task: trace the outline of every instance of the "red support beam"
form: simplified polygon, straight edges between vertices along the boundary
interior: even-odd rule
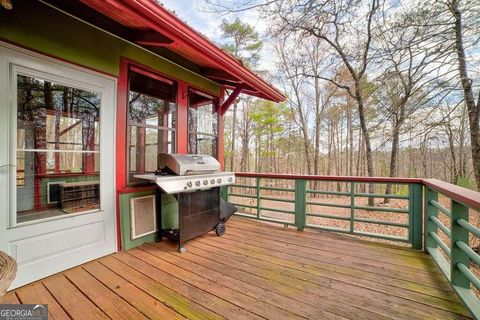
[[[224,125],[223,112],[219,112],[221,107],[224,103],[225,90],[226,89],[222,88],[220,94],[220,96],[217,102],[218,112],[218,128],[217,147],[218,151],[217,152],[217,159],[221,165],[221,169],[224,170],[224,140],[223,136],[224,132]]]
[[[135,32],[133,38],[135,43],[141,45],[157,47],[161,47],[169,45],[171,45],[174,41],[158,32],[157,32],[153,30],[150,30],[146,31],[139,31]]]
[[[236,87],[233,91],[228,97],[223,104],[222,103],[219,109],[220,112],[218,113],[222,116],[235,101],[242,92],[243,91],[243,87],[239,86],[240,87]]]
[[[222,80],[227,81],[233,83],[241,83],[241,81],[237,78],[228,73],[223,70],[212,68],[202,68],[201,73],[204,76],[211,79]]]
[[[176,152],[179,153],[184,154],[188,153],[188,91],[188,85],[185,83],[180,81],[178,82],[177,101],[177,128],[176,132],[177,136],[177,145]]]
[[[121,229],[120,216],[119,193],[122,190],[126,189],[127,180],[126,177],[126,162],[127,140],[127,113],[128,107],[127,103],[128,95],[128,62],[124,59],[120,59],[120,67],[118,80],[117,93],[116,131],[116,185],[117,193],[116,198],[117,238],[117,247],[120,252],[121,248]]]

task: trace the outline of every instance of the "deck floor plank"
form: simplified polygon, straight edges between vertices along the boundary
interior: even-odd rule
[[[172,302],[168,300],[157,299],[142,290],[104,266],[97,262],[92,262],[81,267],[115,293],[120,297],[127,301],[146,316],[150,319],[158,320],[167,319],[186,319],[164,303]]]
[[[100,282],[84,270],[80,268],[75,268],[65,272],[65,276],[86,296],[99,308],[111,318],[114,319],[122,319],[143,320],[147,318],[144,315],[127,302],[111,291]]]
[[[101,320],[110,318],[104,313],[87,297],[82,294],[63,274],[58,274],[60,275],[53,276],[41,281],[42,283],[68,314],[71,318],[75,319],[84,320],[97,319]]]
[[[48,304],[49,319],[61,320],[62,319],[71,319],[62,307],[53,297],[47,290],[41,282],[36,282],[29,286],[20,288],[16,292],[17,294],[23,304]]]
[[[286,253],[237,242],[225,237],[220,243],[211,235],[200,239],[197,241],[222,249],[227,249],[256,259],[260,259],[268,262],[307,272],[316,275],[324,276],[331,279],[352,283],[361,284],[373,290],[383,286],[387,292],[398,293],[398,295],[430,305],[450,310],[465,311],[457,304],[452,304],[444,299],[442,293],[438,293],[435,288],[427,286],[419,282],[415,282],[393,278],[373,273],[368,270],[358,270],[345,267],[317,261],[313,259],[290,255]],[[436,278],[440,281],[443,279],[439,276]]]
[[[225,264],[227,263],[234,267],[243,267],[246,271],[245,263],[249,267],[253,265],[257,268],[251,271],[256,274],[262,275],[268,278],[309,292],[318,294],[324,292],[329,296],[345,303],[356,303],[361,306],[373,299],[384,303],[389,306],[393,306],[396,308],[402,308],[413,315],[418,314],[422,317],[429,317],[436,314],[443,314],[445,318],[460,319],[467,315],[465,310],[460,306],[456,300],[452,301],[442,301],[443,304],[452,304],[454,309],[459,311],[460,315],[451,312],[438,309],[436,305],[432,306],[410,299],[410,294],[415,293],[407,290],[400,292],[391,290],[391,286],[382,286],[377,283],[371,283],[359,278],[354,278],[353,282],[332,279],[330,272],[320,275],[303,270],[302,264],[292,265],[291,264],[283,265],[278,263],[272,263],[272,260],[264,257],[257,259],[235,252],[229,248],[214,248],[213,246],[196,241],[190,245],[190,247],[201,248],[205,252],[202,254],[195,250],[195,254],[199,254],[207,258],[216,255],[218,260]],[[354,299],[355,296],[361,299]]]
[[[238,296],[242,296],[247,295],[251,301],[250,305],[238,305],[244,308],[248,309],[252,312],[257,312],[266,317],[274,313],[279,315],[280,311],[277,308],[281,309],[284,316],[288,317],[290,313],[309,319],[331,319],[336,318],[335,314],[338,316],[352,316],[357,315],[361,310],[344,311],[339,308],[334,311],[332,310],[314,308],[308,304],[298,301],[294,301],[271,291],[264,290],[259,287],[235,279],[196,264],[189,264],[188,260],[168,253],[155,246],[144,246],[138,250],[131,250],[130,253],[141,259],[168,271],[171,274],[187,279],[192,283],[197,282],[204,282],[207,286],[204,290],[209,291],[208,287],[212,288],[221,287],[226,287],[233,291],[229,295],[224,297],[233,298],[233,303],[239,303]],[[361,319],[370,319],[367,317],[361,317]],[[193,278],[197,278],[197,280],[189,280]],[[171,252],[172,248],[167,248]],[[195,275],[189,277],[188,274]],[[153,255],[149,258],[147,255]],[[187,253],[181,255],[187,255]]]
[[[6,295],[1,298],[0,299],[0,304],[19,304],[21,303],[18,299],[15,293],[16,292],[11,291],[11,292],[6,293]]]
[[[250,227],[237,223],[236,219],[234,223],[228,223],[229,234],[246,237],[273,240],[279,242],[298,246],[315,251],[324,252],[329,252],[333,254],[340,254],[343,256],[352,257],[356,259],[369,260],[377,262],[381,259],[382,264],[396,266],[406,267],[414,270],[411,272],[430,273],[441,273],[431,259],[423,259],[425,255],[416,253],[416,256],[408,256],[396,254],[387,254],[383,251],[369,250],[366,252],[363,250],[355,250],[356,247],[352,247],[351,243],[338,242],[333,244],[323,240],[324,237],[320,237],[314,240],[297,236],[285,237],[285,231],[282,229],[269,229],[268,232],[261,228],[255,225]],[[302,232],[296,232],[297,235]]]
[[[235,269],[216,261],[209,261],[201,263],[202,258],[188,252],[181,254],[172,252],[170,244],[163,243],[159,245],[148,245],[141,247],[141,249],[162,259],[184,269],[229,287],[240,292],[244,292],[261,301],[265,301],[285,310],[289,310],[300,316],[306,317],[309,319],[327,319],[333,314],[351,319],[392,318],[386,315],[382,315],[374,310],[369,311],[365,309],[329,299],[326,294],[325,296],[314,295],[296,288],[285,286],[280,283],[265,279],[252,274]]]
[[[181,255],[180,261],[187,260],[198,270],[198,266],[203,266],[211,270],[216,271],[228,279],[233,278],[281,295],[291,298],[318,308],[327,309],[340,305],[350,313],[349,307],[357,311],[355,318],[365,315],[372,319],[371,314],[365,314],[365,311],[396,319],[416,319],[416,312],[411,310],[410,302],[405,307],[391,300],[388,295],[382,295],[382,299],[370,299],[366,304],[364,294],[371,294],[370,290],[357,290],[358,296],[352,293],[354,286],[345,286],[345,291],[341,291],[332,287],[329,282],[322,286],[278,272],[277,267],[266,264],[259,266],[242,258],[243,261],[232,259],[226,256],[222,256],[210,251],[205,251],[196,247],[190,246],[189,251]],[[426,314],[420,313],[418,318],[424,319]],[[161,249],[165,244],[154,244]],[[336,309],[330,309],[334,314]],[[389,308],[395,304],[395,308]],[[172,255],[177,253],[169,253]]]
[[[203,297],[200,295],[196,297],[200,301],[195,301],[174,291],[175,287],[166,286],[137,270],[137,266],[133,265],[128,265],[115,258],[112,255],[99,260],[102,264],[122,277],[151,295],[158,300],[174,309],[177,312],[190,319],[225,319],[224,317],[199,304]],[[192,286],[192,293],[194,290]]]
[[[382,259],[374,260],[361,259],[345,255],[316,250],[292,244],[287,244],[272,240],[263,239],[256,237],[250,237],[233,232],[224,236],[230,240],[244,244],[251,245],[264,249],[277,251],[297,257],[304,258],[335,266],[336,268],[340,267],[344,270],[352,269],[355,270],[366,271],[375,274],[375,276],[380,275],[391,278],[410,281],[416,283],[421,283],[436,288],[443,289],[449,291],[449,285],[437,281],[441,274],[437,272],[433,273],[407,267],[393,265],[384,263]],[[349,251],[348,245],[343,248],[344,251]]]
[[[223,286],[213,286],[210,282],[204,281],[185,272],[176,275],[184,279],[182,280],[167,272],[167,270],[162,270],[153,266],[149,262],[149,257],[138,258],[128,254],[118,254],[117,258],[160,283],[171,288],[186,297],[201,304],[206,307],[228,319],[259,319],[263,318],[258,314],[263,314],[269,312],[268,314],[276,314],[279,319],[299,319],[292,314],[271,308],[265,311],[265,305],[258,301],[251,299],[247,299],[245,295],[239,294],[233,295],[230,289]],[[254,304],[256,313],[251,312],[245,308],[247,303]]]
[[[307,229],[303,232],[298,232],[293,226],[286,229],[277,224],[273,224],[254,221],[247,218],[236,217],[229,222],[229,225],[239,226],[239,225],[257,230],[264,230],[265,233],[283,232],[286,238],[294,237],[295,238],[312,240],[319,243],[327,243],[333,245],[340,245],[347,244],[353,248],[363,249],[368,246],[370,252],[380,252],[386,257],[394,257],[400,255],[414,257],[417,259],[423,259],[430,260],[429,257],[424,256],[409,247],[400,245],[395,245],[363,239],[357,237],[336,233],[325,231],[311,231]]]
[[[275,225],[234,217],[227,223],[227,235],[218,238],[212,233],[188,242],[186,246],[187,252],[182,254],[176,253],[176,247],[172,242],[148,243],[130,251],[113,254],[9,292],[1,299],[0,303],[48,303],[50,319],[216,319],[360,319],[466,319],[470,317],[428,255],[404,247],[364,240],[328,232],[286,230]]]

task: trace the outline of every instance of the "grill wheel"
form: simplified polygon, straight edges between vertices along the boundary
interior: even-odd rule
[[[215,230],[217,236],[222,236],[224,235],[226,231],[226,227],[224,222],[221,222],[216,225]]]

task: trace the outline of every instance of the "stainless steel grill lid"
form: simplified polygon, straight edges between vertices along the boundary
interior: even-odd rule
[[[159,154],[158,159],[158,169],[167,169],[173,173],[182,176],[189,175],[208,174],[213,173],[220,172],[220,163],[214,158],[212,156],[206,155],[178,154]]]
[[[175,154],[159,154],[158,163],[159,170],[158,174],[143,174],[135,175],[135,177],[155,182],[164,192],[171,194],[187,192],[193,192],[203,190],[207,190],[214,187],[219,187],[229,185],[235,183],[235,176],[233,172],[220,172],[220,164],[214,157],[207,155]]]

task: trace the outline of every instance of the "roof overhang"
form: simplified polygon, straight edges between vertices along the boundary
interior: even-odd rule
[[[70,0],[64,1],[46,0],[56,3],[60,6],[71,9],[72,13],[89,22],[98,25],[102,28],[111,29],[106,31],[112,32],[153,52],[168,52],[187,60],[196,67],[195,71],[203,76],[232,90],[240,88],[243,93],[278,102],[285,100],[285,96],[278,90],[246,67],[236,58],[217,46],[208,39],[190,27],[171,12],[152,0]],[[87,7],[81,10],[77,7],[80,2]],[[106,17],[103,22],[101,17]]]

